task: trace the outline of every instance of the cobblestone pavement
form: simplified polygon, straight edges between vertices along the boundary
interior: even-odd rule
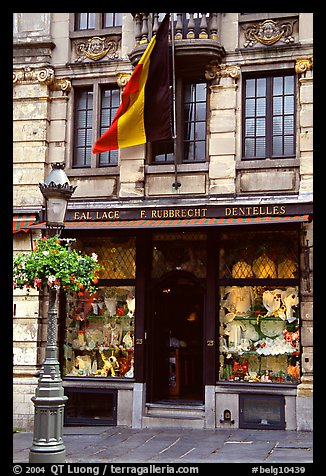
[[[64,442],[66,449],[66,463],[73,463],[186,463],[283,463],[296,464],[313,462],[313,432],[280,431],[274,430],[233,430],[164,429],[132,429],[125,427],[99,427],[65,427],[63,434]],[[13,435],[13,463],[27,463],[32,442],[32,432],[20,432]]]

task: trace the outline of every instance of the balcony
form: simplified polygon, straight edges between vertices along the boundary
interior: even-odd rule
[[[225,51],[218,41],[218,26],[219,14],[215,13],[176,13],[174,16],[175,61],[177,74],[190,75],[201,70],[203,71],[208,63],[220,64],[225,55]],[[156,13],[132,13],[134,20],[135,42],[135,46],[129,55],[129,59],[134,66],[137,64],[152,37],[157,32],[162,14]],[[170,29],[170,42],[171,40],[171,27]]]

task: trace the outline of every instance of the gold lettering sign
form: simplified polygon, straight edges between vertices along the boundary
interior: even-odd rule
[[[134,209],[113,209],[111,208],[99,210],[83,210],[73,211],[68,219],[72,219],[78,221],[94,221],[99,220],[103,221],[126,220],[138,220],[136,219],[155,220],[194,219],[210,217],[228,217],[232,218],[239,217],[249,217],[285,215],[291,207],[287,207],[283,205],[253,205],[249,206],[243,205],[238,206],[221,206],[205,208],[198,207],[188,208],[156,208]]]
[[[286,214],[286,206],[281,206],[275,205],[273,206],[257,206],[225,207],[224,213],[226,217],[250,216],[278,215],[282,215]]]

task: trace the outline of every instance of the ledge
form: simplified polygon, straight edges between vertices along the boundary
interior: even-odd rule
[[[271,394],[275,394],[290,395],[297,396],[297,385],[285,384],[279,383],[275,384],[271,383],[233,382],[218,382],[215,387],[215,393],[262,393],[266,394],[267,392]]]
[[[177,172],[180,173],[208,172],[209,166],[208,162],[201,162],[203,163],[185,164],[177,164]],[[145,165],[145,174],[152,174],[173,173],[175,172],[175,168],[174,164],[157,164],[153,165]]]
[[[267,159],[247,160],[245,159],[236,161],[235,166],[236,170],[261,169],[268,169],[273,168],[277,169],[282,168],[295,168],[300,166],[300,162],[299,159],[293,158],[287,159]]]
[[[133,390],[134,386],[134,380],[132,379],[126,381],[121,379],[120,380],[114,379],[110,379],[98,377],[89,377],[91,378],[83,377],[70,377],[66,376],[68,377],[63,377],[63,387],[69,387],[92,388],[108,388]]]

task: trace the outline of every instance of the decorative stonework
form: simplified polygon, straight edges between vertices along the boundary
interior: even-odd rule
[[[286,44],[293,43],[295,40],[293,35],[294,25],[297,21],[279,21],[277,22],[269,19],[260,23],[247,25],[243,27],[246,42],[242,45],[246,48],[255,46],[258,42],[259,43],[265,46],[269,46],[273,45],[279,41]]]
[[[295,68],[296,73],[299,74],[305,73],[307,71],[312,71],[313,67],[313,57],[304,57],[306,58],[302,58],[296,59]]]
[[[120,45],[120,38],[115,38],[111,36],[103,37],[95,36],[88,39],[79,40],[75,42],[75,51],[77,55],[75,62],[81,62],[87,59],[91,60],[96,61],[100,60],[106,57],[106,59],[114,60],[119,58],[118,50]]]
[[[219,64],[212,63],[206,66],[205,75],[206,80],[216,82],[218,83],[221,78],[229,77],[233,79],[238,79],[240,76],[240,67],[235,65]]]
[[[118,73],[117,76],[117,83],[120,88],[124,88],[128,82],[131,76],[131,73]]]
[[[51,90],[69,92],[71,89],[71,83],[69,79],[63,78],[55,78],[54,71],[53,69],[48,67],[38,68],[25,67],[21,69],[13,71],[13,86],[16,86],[18,84],[26,84],[39,83],[47,85]]]

